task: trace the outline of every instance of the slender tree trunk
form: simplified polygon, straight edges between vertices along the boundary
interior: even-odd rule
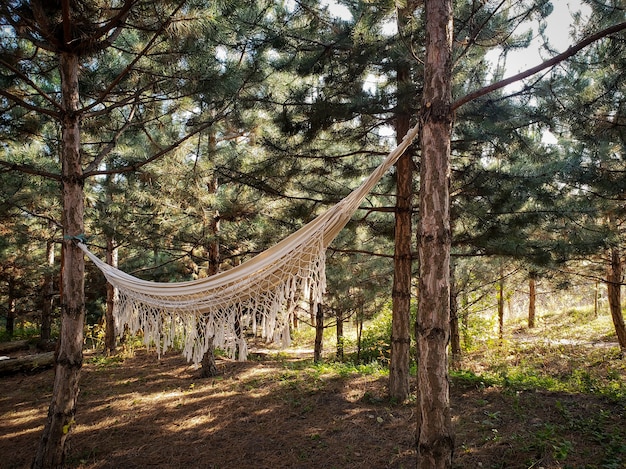
[[[67,439],[75,422],[74,418],[79,390],[79,380],[83,357],[82,351],[85,310],[84,283],[84,254],[70,237],[84,234],[84,222],[83,177],[80,156],[80,120],[77,111],[79,104],[78,74],[79,68],[78,56],[64,52],[60,56],[60,72],[62,92],[63,119],[62,124],[62,196],[63,204],[62,219],[64,232],[61,292],[61,333],[56,352],[55,375],[51,401],[45,426],[32,466],[34,468],[56,468],[63,467]]]
[[[450,333],[451,339],[450,344],[453,366],[458,366],[462,354],[459,328],[458,307],[458,293],[456,285],[455,270],[454,262],[451,262],[450,277]]]
[[[357,333],[357,363],[360,363],[361,353],[362,336],[363,326],[363,306],[359,304],[359,309],[357,315],[356,321]]]
[[[615,328],[619,345],[623,356],[626,355],[626,328],[621,307],[621,291],[622,269],[622,263],[620,255],[620,249],[615,246],[610,249],[610,265],[608,270],[607,283],[609,305],[610,311]]]
[[[11,339],[14,335],[16,312],[16,301],[14,290],[14,283],[12,279],[9,279],[8,284],[8,298],[7,307],[6,330],[7,336]]]
[[[497,304],[498,310],[498,336],[501,341],[503,339],[504,321],[504,281],[503,272],[501,269],[500,274],[500,278],[498,282]]]
[[[535,328],[536,306],[536,280],[535,276],[532,272],[529,277],[529,295],[528,318],[528,325],[529,329]]]
[[[336,358],[342,362],[344,358],[344,323],[342,311],[338,309],[336,317],[336,329],[337,347]]]
[[[600,282],[596,281],[594,287],[594,318],[598,318],[599,302],[599,283]]]
[[[447,348],[450,336],[450,260],[451,242],[449,194],[451,132],[452,128],[451,92],[452,37],[453,31],[452,0],[425,0],[426,28],[426,55],[424,63],[424,85],[421,115],[420,215],[417,233],[420,270],[416,332],[418,373],[417,380],[418,385],[416,443],[417,449],[417,467],[424,469],[436,468],[447,469],[451,467],[454,441],[450,410]]]
[[[219,273],[221,260],[220,255],[220,244],[218,239],[218,235],[220,230],[220,215],[217,209],[209,221],[209,231],[214,237],[209,243],[207,248],[208,254],[208,259],[207,274],[210,276]],[[201,361],[201,365],[200,378],[206,378],[219,375],[215,357],[214,336],[212,336],[207,339],[208,346]],[[209,133],[209,141],[208,152],[210,156],[214,155],[216,142],[214,132]],[[209,185],[209,192],[213,194],[217,193],[219,186],[218,178],[214,176]]]
[[[409,147],[396,164],[396,188],[394,258],[394,274],[392,292],[392,325],[389,373],[389,394],[391,398],[401,402],[407,399],[410,392],[409,381],[410,353],[410,310],[412,262],[411,235],[412,231],[413,165],[413,147]],[[407,62],[402,62],[397,66],[398,108],[395,123],[396,139],[399,144],[410,128],[410,123],[412,94],[407,96],[406,92],[411,83],[411,69]],[[398,29],[400,33],[404,30],[416,7],[416,2],[408,1],[403,8],[398,8],[397,17]]]
[[[106,287],[107,295],[106,300],[105,323],[105,347],[107,354],[114,355],[116,351],[116,339],[117,335],[115,327],[115,322],[113,312],[117,298],[118,291],[114,286],[107,282]],[[106,262],[110,265],[116,268],[118,267],[119,253],[118,249],[112,236],[107,236],[106,258]]]
[[[461,300],[462,313],[460,317],[461,328],[463,333],[463,343],[466,348],[469,346],[469,300],[466,289],[462,291]]]
[[[43,283],[42,294],[41,328],[40,342],[43,345],[50,341],[51,337],[52,315],[54,301],[54,271],[53,271],[55,259],[54,243],[51,239],[46,244],[46,257],[48,270],[44,277]]]
[[[314,362],[317,363],[321,360],[322,354],[323,343],[324,321],[324,317],[323,308],[322,304],[318,304],[315,316],[315,327],[316,331],[314,347]]]

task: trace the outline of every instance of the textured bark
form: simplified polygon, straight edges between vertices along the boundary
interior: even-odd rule
[[[324,319],[323,306],[320,304],[318,304],[315,316],[315,327],[316,331],[314,347],[314,362],[317,363],[321,360],[322,355],[323,341],[324,323]]]
[[[45,353],[22,356],[17,358],[0,361],[0,375],[18,372],[30,372],[41,369],[48,368],[54,364],[54,352],[47,352]]]
[[[209,347],[207,351],[203,356],[201,363],[201,368],[199,374],[200,378],[206,378],[216,376],[220,373],[219,372],[216,363],[214,352],[213,337],[208,338],[209,343]]]
[[[60,69],[63,111],[62,130],[62,196],[63,204],[62,219],[64,231],[61,290],[61,332],[56,355],[55,375],[52,396],[47,419],[33,463],[32,468],[57,468],[63,466],[66,449],[66,442],[73,426],[79,387],[79,378],[83,358],[82,347],[85,310],[84,289],[84,262],[83,253],[69,237],[83,234],[84,229],[83,220],[84,211],[82,171],[80,157],[80,137],[78,108],[79,102],[78,77],[79,67],[78,56],[63,52],[60,56]]]
[[[622,269],[622,263],[620,255],[620,249],[617,247],[612,247],[610,253],[610,263],[607,278],[607,284],[609,305],[610,311],[616,332],[622,355],[626,355],[626,328],[621,307],[621,291]]]
[[[413,165],[413,147],[409,147],[396,164],[396,192],[394,246],[394,273],[392,293],[392,325],[389,373],[389,397],[402,403],[409,395],[410,339],[410,311],[412,264],[411,236],[412,231]],[[400,143],[410,127],[411,99],[400,93],[399,98],[399,111],[396,115],[395,129],[397,142]],[[397,66],[397,79],[399,93],[411,82],[410,67],[406,62]],[[398,9],[398,28],[401,32],[406,26],[407,21],[412,15],[416,7],[416,2],[407,2],[406,6]]]
[[[344,357],[344,321],[342,312],[338,310],[336,317],[336,335],[337,343],[336,358],[341,361],[343,361]]]
[[[416,331],[418,370],[417,423],[417,468],[451,468],[454,443],[450,412],[447,347],[450,335],[450,260],[451,240],[449,199],[450,151],[452,120],[451,106],[452,20],[452,0],[425,0],[426,24],[426,50],[422,114],[420,185],[420,216],[417,234],[420,269]]]
[[[115,287],[109,283],[106,284],[107,292],[105,318],[105,348],[108,354],[114,355],[116,351],[116,343],[117,333],[115,329],[115,322],[113,314],[114,307],[117,300],[117,291]],[[112,236],[107,236],[106,261],[110,265],[117,268],[118,266],[118,249]]]
[[[529,329],[535,328],[536,306],[536,280],[534,274],[531,273],[529,277],[529,296],[528,319],[528,325]]]

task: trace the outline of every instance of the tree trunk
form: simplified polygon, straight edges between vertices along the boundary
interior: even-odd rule
[[[598,318],[599,302],[599,282],[597,281],[595,282],[594,291],[594,318]]]
[[[626,328],[621,307],[621,291],[622,269],[622,264],[620,256],[620,249],[617,247],[612,247],[610,251],[611,256],[607,279],[608,298],[610,311],[615,328],[619,345],[623,356],[626,355]]]
[[[117,335],[113,313],[118,294],[117,290],[114,286],[107,282],[106,286],[107,292],[105,318],[105,347],[107,354],[114,355],[116,351],[116,339]],[[108,264],[116,268],[118,267],[119,251],[112,236],[107,236],[106,261]]]
[[[208,254],[207,274],[211,276],[219,273],[221,260],[220,255],[220,246],[218,238],[220,227],[220,218],[219,211],[216,210],[213,217],[209,220],[209,231],[214,237],[209,243],[207,248]],[[218,375],[218,371],[215,357],[214,336],[208,337],[208,346],[201,361],[201,366],[200,377],[205,378]],[[215,147],[215,135],[212,131],[209,135],[209,146],[208,151],[210,156],[214,155]],[[211,194],[216,194],[219,187],[218,177],[214,177],[208,187]]]
[[[535,274],[531,273],[529,277],[529,295],[528,318],[528,328],[531,329],[535,327],[536,307],[536,283]]]
[[[504,282],[503,271],[501,270],[500,274],[500,278],[498,282],[497,304],[498,306],[498,334],[499,340],[503,340],[504,318]]]
[[[423,469],[451,467],[454,442],[450,411],[447,347],[450,336],[450,261],[451,239],[449,202],[450,151],[452,123],[451,102],[451,76],[453,24],[451,0],[425,0],[426,26],[426,50],[423,98],[421,114],[420,216],[417,234],[420,269],[416,331],[418,372],[417,423],[416,433],[417,467]]]
[[[62,220],[64,232],[61,292],[61,332],[56,354],[55,375],[51,401],[47,419],[33,463],[32,468],[58,468],[63,466],[67,439],[73,426],[79,389],[79,379],[83,357],[82,348],[85,311],[84,284],[84,254],[71,238],[84,233],[84,220],[83,179],[80,155],[80,120],[77,111],[79,103],[78,74],[79,69],[78,56],[64,52],[60,56],[60,70],[63,114],[62,121],[62,197],[63,203]]]
[[[451,344],[450,344],[453,366],[458,366],[462,355],[460,336],[458,314],[458,292],[456,287],[455,270],[454,264],[451,261],[450,280],[450,328]]]
[[[216,376],[220,373],[219,372],[216,363],[214,352],[213,337],[208,338],[209,346],[207,351],[203,356],[201,363],[201,368],[199,374],[200,378],[206,378]]]
[[[411,237],[412,228],[413,166],[413,148],[409,147],[396,164],[396,188],[394,258],[394,274],[392,292],[392,325],[389,373],[389,396],[401,403],[409,396],[410,336],[410,311],[412,264]],[[413,96],[407,97],[404,93],[411,82],[410,67],[407,62],[401,62],[397,67],[398,109],[395,122],[396,140],[399,144],[410,128],[411,102]],[[399,8],[397,14],[397,22],[400,33],[405,29],[408,18],[412,17],[415,6],[414,2],[408,2],[403,8]]]
[[[7,306],[6,329],[6,333],[9,339],[13,338],[14,333],[16,313],[16,301],[14,290],[14,283],[12,279],[8,279],[8,293]]]
[[[314,362],[317,363],[321,360],[322,354],[323,343],[324,321],[323,307],[322,304],[318,304],[315,316],[315,327],[316,331],[314,347]]]
[[[53,269],[55,260],[54,243],[51,239],[46,244],[46,257],[48,270],[44,276],[42,291],[41,331],[40,342],[44,344],[50,341],[51,337],[52,315],[54,301],[54,273]]]
[[[356,358],[358,364],[361,358],[361,345],[362,341],[363,321],[363,308],[360,304],[359,307],[356,319],[357,337],[357,356]]]
[[[344,358],[344,323],[342,311],[338,309],[336,316],[336,331],[337,347],[336,358],[342,362]]]

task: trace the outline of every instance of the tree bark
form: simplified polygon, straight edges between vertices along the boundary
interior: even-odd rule
[[[410,311],[412,264],[411,235],[412,230],[413,166],[413,148],[411,145],[396,163],[396,192],[394,244],[394,272],[392,292],[392,325],[389,373],[389,397],[402,403],[409,396],[410,338]],[[410,128],[411,102],[413,97],[402,93],[411,82],[410,67],[405,61],[397,65],[398,109],[395,121],[396,140],[399,144]],[[398,31],[402,32],[416,7],[415,2],[408,2],[405,7],[398,9],[397,17]]]
[[[217,367],[214,353],[213,336],[208,339],[209,344],[207,352],[203,356],[201,363],[201,368],[199,374],[200,378],[206,378],[216,376],[220,373]]]
[[[452,0],[425,0],[426,26],[426,55],[424,63],[424,88],[421,114],[422,126],[420,142],[421,146],[419,223],[417,232],[420,269],[416,331],[418,371],[417,424],[416,432],[417,466],[422,469],[451,468],[454,443],[450,412],[447,345],[450,337],[450,260],[451,242],[449,192],[451,131],[452,127],[451,93],[452,36],[453,32]]]
[[[450,335],[451,337],[450,344],[453,366],[457,366],[460,362],[462,352],[461,347],[458,312],[458,295],[454,263],[451,261],[450,278]]]
[[[83,177],[80,156],[80,132],[78,75],[79,63],[77,55],[69,53],[60,53],[60,70],[63,112],[62,125],[62,199],[63,203],[62,218],[64,234],[61,291],[61,333],[55,357],[55,375],[52,396],[47,419],[32,466],[34,468],[57,468],[63,466],[66,449],[66,442],[73,426],[79,387],[79,379],[83,356],[82,350],[85,310],[84,287],[84,254],[71,238],[84,233],[84,222]]]
[[[607,280],[608,299],[610,311],[616,332],[618,341],[622,355],[626,355],[626,328],[621,307],[621,294],[622,264],[620,254],[620,250],[616,245],[610,249],[610,263],[608,271]]]
[[[7,360],[0,360],[0,375],[8,374],[22,371],[31,372],[37,370],[45,369],[51,367],[54,363],[54,352],[47,352],[39,354],[27,355]]]
[[[500,274],[500,278],[498,282],[497,300],[498,316],[498,334],[499,340],[503,340],[504,318],[504,279],[503,272],[501,269]]]
[[[336,358],[342,362],[344,358],[344,323],[342,311],[338,309],[336,316],[336,335],[337,343]]]
[[[323,343],[324,321],[324,317],[323,308],[322,304],[318,304],[317,307],[315,317],[315,327],[316,331],[314,347],[314,362],[317,363],[321,360],[322,354]]]
[[[528,328],[531,329],[535,327],[536,307],[536,283],[535,274],[531,273],[529,277],[529,296],[528,319]]]
[[[118,291],[114,286],[107,282],[106,287],[107,292],[105,318],[105,348],[107,353],[111,355],[115,354],[116,350],[116,341],[117,333],[115,327],[115,322],[113,312],[117,298]],[[110,265],[116,268],[118,267],[119,253],[113,237],[109,235],[106,240],[107,244],[106,253],[106,262]]]

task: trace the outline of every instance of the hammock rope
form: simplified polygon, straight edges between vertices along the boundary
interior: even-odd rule
[[[269,342],[278,342],[285,346],[290,343],[289,324],[296,307],[302,302],[311,302],[314,306],[321,303],[326,287],[325,265],[326,249],[351,218],[363,199],[400,157],[418,134],[419,124],[408,131],[402,141],[356,189],[335,205],[301,228],[272,247],[234,268],[205,278],[183,282],[160,283],[140,279],[111,266],[92,253],[80,239],[77,244],[117,290],[113,313],[117,331],[122,331],[125,324],[132,333],[142,331],[145,345],[155,347],[159,355],[176,345],[181,346],[184,356],[195,364],[199,363],[211,344],[222,349],[230,356],[245,360],[247,356],[247,344],[240,331],[247,327]]]

